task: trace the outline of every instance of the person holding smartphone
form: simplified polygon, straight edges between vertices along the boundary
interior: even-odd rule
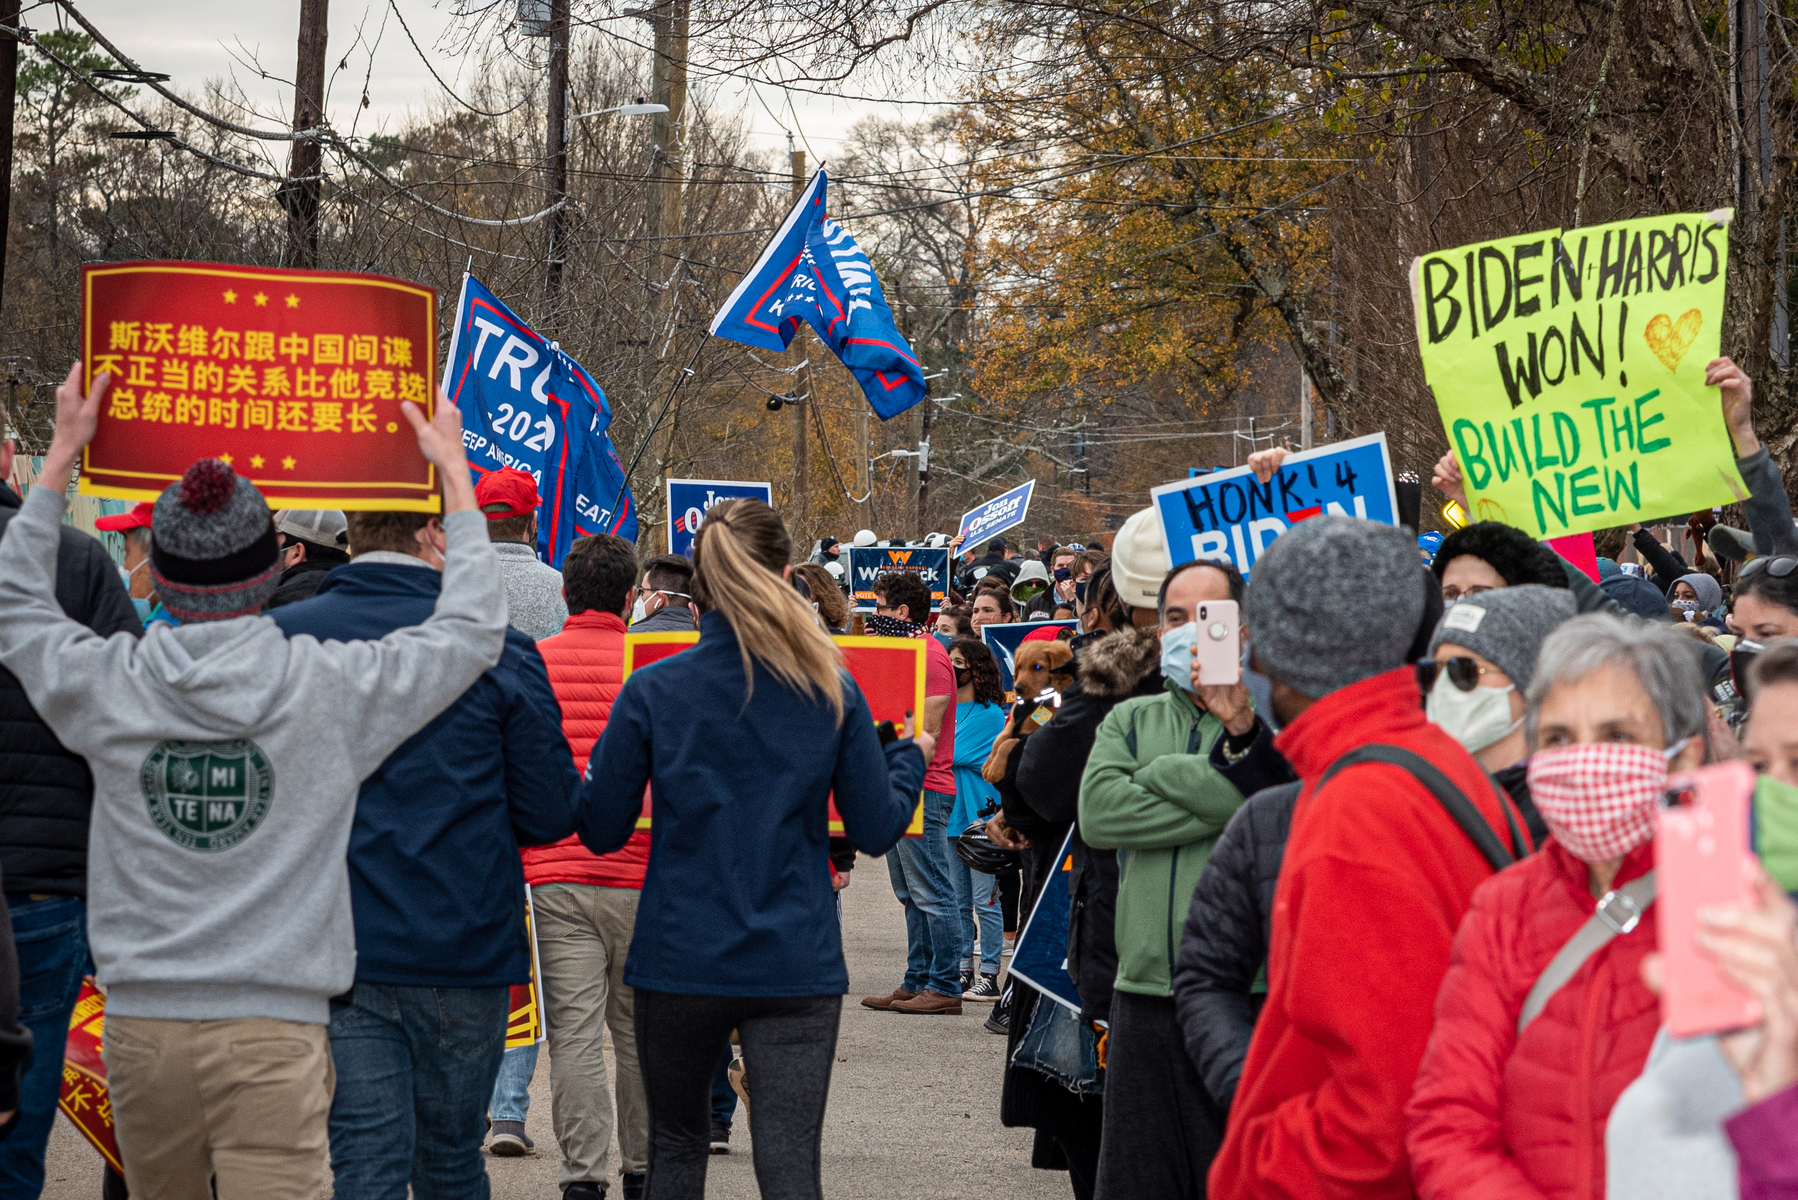
[[[1472,1194],[1573,1195],[1599,1188],[1605,1172],[1605,1127],[1614,1102],[1641,1071],[1660,1022],[1659,1004],[1641,980],[1641,962],[1657,947],[1653,884],[1655,812],[1669,775],[1703,763],[1709,713],[1701,674],[1688,643],[1669,627],[1589,613],[1567,621],[1545,639],[1528,689],[1524,729],[1532,752],[1528,774],[1531,794],[1552,836],[1547,846],[1479,886],[1456,935],[1451,962],[1437,998],[1434,1024],[1405,1116],[1411,1176],[1422,1200]],[[1570,973],[1557,961],[1576,936],[1595,942]]]

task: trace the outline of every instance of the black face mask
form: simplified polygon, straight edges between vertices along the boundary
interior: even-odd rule
[[[1084,605],[1087,589],[1087,581],[1079,581],[1074,584],[1076,601]]]
[[[955,667],[955,676],[958,688],[966,686],[970,683],[972,676],[971,668],[961,667]]]

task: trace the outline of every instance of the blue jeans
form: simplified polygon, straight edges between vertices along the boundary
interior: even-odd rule
[[[996,975],[999,971],[1003,930],[1003,914],[998,901],[995,876],[975,871],[952,853],[948,865],[956,897],[961,939],[960,959],[963,970],[972,970],[977,915],[981,956],[980,974]]]
[[[488,1114],[491,1120],[525,1122],[530,1104],[529,1086],[533,1078],[541,1043],[534,1043],[527,1046],[506,1049],[489,1104]]]
[[[950,877],[947,826],[956,795],[925,790],[922,837],[902,839],[886,858],[895,895],[904,907],[908,945],[907,968],[902,987],[917,993],[927,989],[952,997],[960,997],[961,931],[954,905],[954,887]]]
[[[85,920],[85,902],[77,896],[58,896],[34,900],[22,893],[6,895],[20,970],[20,1022],[33,1034],[34,1048],[26,1062],[20,1088],[20,1117],[10,1136],[0,1143],[0,1197],[36,1200],[43,1188],[45,1147],[56,1116],[68,1026],[89,958]]]
[[[329,1032],[336,1079],[329,1131],[336,1200],[406,1200],[408,1183],[416,1200],[488,1200],[490,1190],[482,1155],[486,1111],[501,1064],[510,1001],[509,987],[433,988],[357,983],[349,994],[332,1001]]]

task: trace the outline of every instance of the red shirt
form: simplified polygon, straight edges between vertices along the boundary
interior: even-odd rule
[[[1407,771],[1383,764],[1349,768],[1320,788],[1317,781],[1334,761],[1357,746],[1380,742],[1411,750],[1444,771],[1505,841],[1506,820],[1493,786],[1464,748],[1425,718],[1414,672],[1407,666],[1350,685],[1318,700],[1275,740],[1303,782],[1275,893],[1267,968],[1268,994],[1252,1037],[1223,1145],[1210,1171],[1208,1194],[1233,1198],[1412,1197],[1403,1116],[1431,1030],[1434,1003],[1449,963],[1453,937],[1476,888],[1494,875],[1485,858],[1432,794]]]
[[[952,795],[957,791],[953,771],[957,683],[953,665],[946,650],[934,635],[927,633],[922,636],[926,644],[926,698],[947,697],[948,702],[937,739],[935,753],[925,773],[924,786],[925,790]],[[923,714],[917,714],[921,726]]]

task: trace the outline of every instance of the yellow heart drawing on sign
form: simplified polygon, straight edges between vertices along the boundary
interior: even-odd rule
[[[1657,314],[1649,320],[1642,335],[1650,349],[1669,371],[1676,370],[1684,355],[1695,340],[1703,324],[1703,314],[1699,308],[1688,309],[1676,322],[1665,313]]]

